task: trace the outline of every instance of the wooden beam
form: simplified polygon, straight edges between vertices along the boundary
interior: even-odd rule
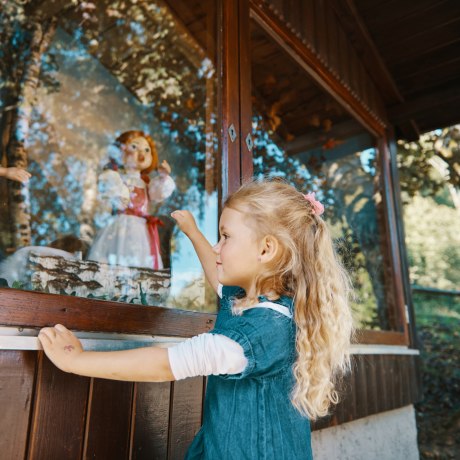
[[[277,42],[279,46],[293,58],[306,72],[313,79],[329,94],[370,132],[378,137],[384,134],[386,126],[385,121],[381,120],[374,114],[368,111],[363,105],[352,93],[349,89],[345,87],[310,48],[293,32],[262,2],[255,0],[250,0],[251,11],[251,15],[256,22]]]
[[[8,288],[0,288],[0,324],[8,326],[40,328],[61,323],[73,330],[127,333],[138,334],[161,335],[180,337],[190,337],[210,330],[214,327],[215,315],[191,312],[152,306],[142,306],[118,302],[106,301],[28,291],[24,291]]]
[[[411,100],[393,106],[388,109],[388,113],[390,121],[395,124],[400,124],[414,118],[422,112],[427,112],[434,108],[443,106],[445,104],[451,103],[454,101],[460,100],[460,80],[456,85],[452,85],[446,88],[439,89],[438,91],[423,95]]]

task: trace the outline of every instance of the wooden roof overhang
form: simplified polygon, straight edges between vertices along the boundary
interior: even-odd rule
[[[312,0],[250,0],[253,15],[271,26],[278,22],[287,31],[290,38],[285,37],[285,45],[291,46],[296,40],[305,48],[303,55],[309,54],[308,63],[321,77],[322,82],[332,82],[338,100],[342,92],[342,103],[358,121],[368,111],[364,126],[371,132],[378,131],[380,126],[393,127],[397,136],[409,140],[416,140],[421,133],[460,122],[460,112],[457,105],[460,100],[460,3],[454,0],[448,1],[423,0],[415,2],[410,0],[325,0],[319,2]],[[349,90],[349,95],[343,99],[344,90]]]

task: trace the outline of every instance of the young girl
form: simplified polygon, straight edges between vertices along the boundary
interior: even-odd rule
[[[115,140],[123,152],[123,158],[124,170],[119,172],[110,169],[103,172],[99,178],[99,191],[98,196],[101,207],[106,209],[109,213],[117,213],[115,219],[98,234],[89,252],[88,259],[118,265],[142,267],[154,269],[163,269],[163,263],[160,253],[160,244],[158,231],[159,219],[148,214],[148,206],[150,202],[159,203],[168,198],[175,189],[175,184],[170,175],[171,169],[169,165],[165,160],[159,166],[157,150],[153,139],[142,131],[126,131]],[[151,180],[148,174],[156,169],[160,173]]]
[[[352,330],[352,319],[347,300],[349,289],[348,279],[337,258],[325,223],[320,216],[324,207],[310,194],[304,195],[285,183],[275,180],[248,183],[227,199],[220,219],[218,244],[212,248],[198,228],[188,211],[176,211],[171,214],[193,243],[209,281],[222,299],[214,331],[193,338],[169,349],[150,348],[107,353],[85,352],[72,333],[60,325],[42,330],[39,336],[48,357],[62,370],[88,376],[134,381],[166,381],[201,375],[209,375],[206,393],[204,423],[189,449],[187,459],[260,459],[265,458],[312,459],[309,420],[326,415],[331,404],[339,400],[334,384],[340,374],[349,368],[349,349]]]

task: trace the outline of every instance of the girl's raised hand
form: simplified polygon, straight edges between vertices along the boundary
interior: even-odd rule
[[[48,358],[60,369],[66,372],[72,372],[72,363],[83,351],[81,343],[77,337],[70,331],[62,325],[58,324],[54,327],[47,327],[42,329],[39,333],[38,337]]]
[[[195,220],[193,216],[189,211],[185,210],[177,210],[173,212],[172,211],[171,215],[176,221],[180,229],[189,237],[195,232],[199,230],[196,224]]]

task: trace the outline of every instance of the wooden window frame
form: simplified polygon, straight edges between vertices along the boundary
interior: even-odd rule
[[[411,345],[411,334],[406,320],[405,305],[405,295],[402,281],[400,248],[398,238],[397,213],[392,183],[391,157],[384,126],[372,116],[354,96],[298,37],[276,19],[262,4],[252,0],[222,0],[219,4],[218,20],[220,25],[218,40],[220,52],[218,65],[221,84],[218,107],[221,115],[220,141],[221,145],[221,176],[220,203],[246,179],[252,175],[252,153],[247,146],[246,137],[251,134],[251,67],[249,46],[249,21],[251,17],[271,35],[283,49],[301,65],[314,80],[343,106],[371,133],[376,136],[383,177],[383,200],[387,230],[386,244],[389,249],[391,265],[391,285],[393,292],[398,331],[359,330],[357,334],[357,344]],[[167,308],[160,306],[148,307],[122,303],[4,288],[0,288],[0,324],[6,326],[39,328],[60,322],[75,330],[161,335],[180,337],[189,337],[212,329],[216,315]],[[233,124],[238,138],[232,143],[228,129]]]

